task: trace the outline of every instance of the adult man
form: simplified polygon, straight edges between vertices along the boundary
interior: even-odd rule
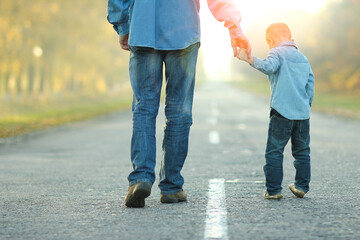
[[[133,170],[128,177],[130,187],[124,203],[128,207],[145,207],[145,198],[150,195],[151,187],[155,180],[155,175],[154,171],[156,158],[155,124],[158,111],[162,83],[163,65],[165,64],[166,91],[165,106],[166,123],[162,148],[164,153],[161,166],[159,187],[161,191],[160,202],[165,203],[175,203],[187,200],[187,195],[182,189],[184,180],[180,173],[187,155],[189,132],[192,121],[192,108],[197,56],[200,45],[200,39],[199,0],[108,0],[108,19],[119,35],[119,42],[122,49],[131,51],[129,68],[131,85],[133,90],[133,133],[131,143],[131,159],[133,166]],[[236,57],[238,47],[247,48],[250,53],[250,46],[247,39],[243,34],[240,25],[241,18],[238,10],[230,0],[208,0],[208,6],[216,19],[224,22],[230,33],[232,46]]]

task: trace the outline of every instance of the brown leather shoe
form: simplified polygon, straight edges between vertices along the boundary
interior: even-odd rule
[[[296,188],[294,184],[290,184],[289,187],[289,188],[296,197],[303,198],[306,193]]]
[[[161,203],[176,203],[180,202],[187,201],[187,195],[185,191],[183,190],[181,190],[181,191],[175,194],[167,195],[160,194],[160,199]]]
[[[267,191],[265,191],[264,196],[266,199],[273,199],[278,200],[282,198],[284,196],[281,194],[270,195]]]
[[[125,198],[125,205],[128,207],[140,208],[145,206],[145,198],[146,198],[150,195],[151,191],[151,184],[147,182],[140,182],[138,183],[133,185],[129,187],[127,195]]]

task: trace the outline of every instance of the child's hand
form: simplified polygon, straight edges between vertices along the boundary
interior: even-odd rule
[[[249,60],[246,50],[244,48],[240,48],[242,49],[238,50],[238,55],[236,57],[241,60],[243,61],[247,61],[246,62]]]
[[[238,53],[237,57],[238,59],[246,62],[252,65],[253,63],[253,58],[251,55],[249,59],[248,54],[245,48],[244,50],[243,48],[239,50]]]

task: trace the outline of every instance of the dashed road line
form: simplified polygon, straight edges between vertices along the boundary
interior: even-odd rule
[[[206,217],[204,239],[206,240],[215,239],[228,240],[227,214],[226,205],[225,188],[224,184],[225,180],[223,179],[210,179],[209,182],[208,196],[207,213]]]
[[[215,117],[210,118],[208,119],[208,123],[212,125],[216,125],[217,123],[217,118]]]
[[[219,110],[217,108],[213,108],[211,114],[211,115],[215,117],[219,116]]]
[[[219,144],[220,142],[220,137],[218,132],[216,131],[211,131],[209,134],[209,142],[212,144]]]

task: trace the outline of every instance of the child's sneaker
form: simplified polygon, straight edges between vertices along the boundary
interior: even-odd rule
[[[282,194],[268,195],[270,194],[266,191],[265,190],[264,197],[267,199],[276,199],[277,200],[282,198],[284,196]]]
[[[296,197],[303,198],[306,193],[296,188],[294,184],[290,184],[289,187],[289,188]]]

